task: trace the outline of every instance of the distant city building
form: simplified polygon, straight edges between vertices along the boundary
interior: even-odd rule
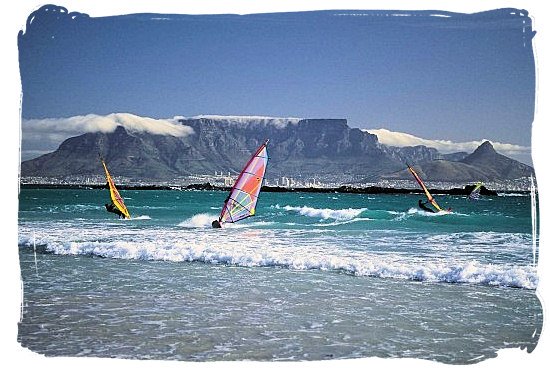
[[[295,181],[292,177],[288,177],[284,176],[282,178],[281,176],[281,181],[280,186],[285,187],[291,187],[295,186],[296,182]]]
[[[328,176],[321,181],[317,178],[303,178],[299,181],[291,177],[283,176],[264,181],[264,185],[274,184],[276,186],[291,188],[311,187],[326,188],[336,188],[343,185],[361,188],[375,186],[389,188],[418,189],[418,185],[415,180],[398,179],[392,180],[384,179],[373,182],[360,177],[348,178],[344,181],[341,177]],[[229,187],[234,185],[237,176],[232,177],[229,172],[225,177],[221,171],[213,174],[199,174],[179,177],[168,180],[161,180],[157,181],[149,179],[143,181],[133,178],[115,176],[114,180],[119,184],[130,185],[152,185],[184,187],[188,185],[209,183],[213,185]],[[63,177],[20,177],[20,184],[90,185],[105,185],[105,177],[98,175],[76,175]],[[529,177],[516,179],[495,181],[485,181],[484,186],[488,189],[499,192],[516,191],[531,191],[531,181]],[[434,181],[425,183],[431,189],[444,189],[459,188],[474,183],[468,182],[440,182]],[[535,178],[533,185],[537,185]]]
[[[229,186],[233,186],[234,182],[233,178],[232,178],[229,176],[225,177],[224,178],[224,186],[228,187]]]

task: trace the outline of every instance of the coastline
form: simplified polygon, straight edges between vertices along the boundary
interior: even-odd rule
[[[412,188],[399,188],[375,186],[361,187],[356,187],[345,185],[337,187],[326,188],[314,187],[296,187],[262,186],[262,192],[293,192],[316,193],[341,193],[364,194],[422,194],[423,190]],[[116,186],[120,190],[200,190],[223,191],[229,191],[231,187],[211,185],[208,181],[207,183],[184,185],[180,186],[168,185],[128,185],[122,184]],[[107,189],[107,184],[49,184],[21,183],[19,188],[34,189]],[[473,188],[473,185],[467,185],[462,188],[439,189],[435,188],[429,190],[433,194],[462,195],[468,195]],[[506,193],[529,194],[529,191],[521,190],[495,191],[482,187],[481,192],[482,195],[497,196],[499,192]]]

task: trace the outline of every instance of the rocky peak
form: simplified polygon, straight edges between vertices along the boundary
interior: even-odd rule
[[[471,154],[495,154],[497,153],[494,148],[491,142],[489,141],[485,141]]]
[[[22,163],[21,176],[51,176],[66,177],[72,175],[102,174],[98,159],[98,151],[109,163],[109,168],[118,175],[143,180],[148,178],[171,179],[181,176],[213,173],[219,171],[239,173],[248,158],[266,138],[270,139],[269,150],[270,162],[268,177],[289,176],[306,178],[311,176],[342,180],[347,180],[357,176],[373,181],[381,176],[400,171],[406,162],[421,163],[424,171],[430,180],[479,180],[516,178],[530,175],[533,169],[497,153],[489,141],[485,141],[472,153],[459,162],[445,160],[436,149],[423,146],[407,147],[387,147],[379,143],[376,136],[356,128],[350,128],[345,119],[301,119],[249,118],[235,117],[226,119],[210,117],[197,119],[181,119],[179,123],[193,128],[194,134],[182,137],[128,131],[120,126],[112,133],[88,133],[67,139],[56,151]],[[403,177],[410,179],[410,173],[403,171]]]

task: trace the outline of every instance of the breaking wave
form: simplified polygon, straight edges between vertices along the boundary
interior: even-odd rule
[[[197,214],[188,219],[184,220],[177,225],[181,227],[194,228],[210,228],[212,221],[217,220],[218,216],[212,214],[204,213],[200,213],[202,214]]]
[[[225,229],[230,236],[219,237],[219,232],[180,229],[167,231],[149,230],[117,238],[114,232],[104,232],[99,240],[93,229],[88,232],[77,233],[78,229],[69,230],[66,237],[61,237],[55,232],[62,232],[67,229],[57,229],[37,237],[19,233],[19,246],[26,247],[41,246],[48,252],[60,255],[84,255],[118,259],[129,259],[151,261],[194,262],[249,267],[279,267],[297,270],[316,270],[345,273],[350,275],[429,282],[481,284],[479,285],[533,289],[537,288],[538,278],[535,266],[526,264],[494,263],[484,263],[472,258],[442,257],[416,257],[412,255],[343,248],[333,243],[330,237],[301,237],[258,229]],[[207,228],[215,216],[208,214],[199,214],[179,224],[184,227]]]
[[[138,215],[140,216],[132,217],[131,216],[130,220],[150,220],[151,218],[150,216],[146,215]]]
[[[356,209],[352,208],[344,209],[334,209],[324,208],[320,209],[306,206],[297,207],[293,206],[283,206],[275,205],[274,208],[278,209],[282,209],[288,211],[296,212],[301,215],[311,217],[315,217],[325,219],[346,220],[350,220],[358,216],[367,209],[363,208]]]

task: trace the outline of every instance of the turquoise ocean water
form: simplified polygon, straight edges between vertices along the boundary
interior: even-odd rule
[[[323,193],[261,193],[256,216],[218,230],[209,225],[217,217],[227,193],[219,191],[121,190],[133,218],[124,221],[105,211],[108,191],[99,189],[21,189],[19,200],[19,254],[24,291],[18,338],[21,345],[46,356],[73,356],[196,361],[236,360],[291,361],[378,357],[410,357],[454,364],[468,364],[495,357],[500,348],[525,348],[526,354],[536,347],[542,326],[542,308],[537,296],[537,250],[533,238],[530,195],[500,195],[469,202],[464,196],[435,196],[442,207],[453,207],[451,215],[429,214],[416,209],[420,195],[378,195]]]

